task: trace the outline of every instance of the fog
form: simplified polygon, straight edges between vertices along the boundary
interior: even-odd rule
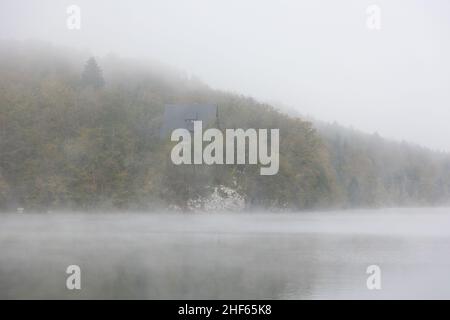
[[[387,209],[382,211],[372,210],[356,210],[352,212],[341,212],[268,215],[264,214],[208,215],[182,214],[64,214],[55,213],[44,215],[20,214],[0,216],[0,299],[28,298],[89,299],[117,298],[126,299],[313,299],[322,298],[391,299],[450,298],[449,275],[450,223],[447,209]],[[67,277],[66,268],[75,264],[81,268],[81,290],[67,290],[65,286]],[[374,264],[381,268],[382,290],[367,290],[367,267]]]
[[[447,122],[450,117],[450,65],[448,59],[450,52],[450,4],[447,0],[351,1],[256,1],[167,0],[161,1],[47,1],[2,0],[0,6],[0,39],[28,40],[35,39],[88,51],[97,56],[114,53],[124,57],[159,60],[192,75],[197,76],[212,87],[249,95],[321,120],[334,121],[371,133],[375,131],[384,136],[398,140],[406,140],[439,150],[450,150],[450,127]],[[70,30],[66,27],[67,7],[73,3],[81,8],[81,30]],[[366,8],[373,3],[381,8],[381,29],[377,31],[368,29]]]
[[[450,61],[450,4],[447,0],[308,1],[286,0],[141,0],[117,1],[1,0],[0,11],[0,299],[42,298],[83,299],[123,298],[186,299],[450,298],[450,215],[450,159],[448,155],[427,150],[450,151]],[[283,136],[277,156],[277,176],[258,175],[250,165],[210,166],[176,166],[169,156],[170,142],[160,135],[168,104],[203,104],[216,106],[213,119],[218,128],[281,128]],[[68,265],[81,266],[83,290],[68,290],[66,284]],[[371,264],[381,267],[383,290],[367,290],[367,269]],[[81,9],[80,29],[68,28],[68,7],[75,5]],[[380,8],[379,28],[370,29],[368,6]],[[336,123],[368,133],[362,134],[330,123]],[[383,140],[380,136],[399,141],[407,140],[414,145]],[[314,125],[290,115],[316,120]],[[193,120],[184,114],[181,123]]]

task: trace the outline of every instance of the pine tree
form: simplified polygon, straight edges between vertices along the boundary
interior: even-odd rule
[[[87,60],[84,70],[82,74],[82,85],[85,87],[93,87],[97,89],[103,87],[105,83],[103,78],[102,71],[98,65],[95,59],[96,58],[91,57],[91,58]]]

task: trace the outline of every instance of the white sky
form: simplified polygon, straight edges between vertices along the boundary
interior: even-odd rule
[[[386,137],[414,142],[436,149],[450,151],[450,0],[387,0],[383,1],[345,0],[145,0],[110,1],[0,0],[0,39],[38,39],[82,49],[89,47],[96,56],[113,52],[125,57],[147,58],[157,59],[199,77],[213,87],[253,96],[261,101],[278,102],[321,120],[334,121],[371,133],[375,131]],[[71,31],[66,28],[66,9],[71,3],[81,7],[81,31]],[[366,7],[376,3],[381,9],[381,31],[371,31],[366,26]]]

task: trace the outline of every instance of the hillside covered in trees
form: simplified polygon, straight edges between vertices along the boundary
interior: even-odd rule
[[[159,65],[125,61],[111,55],[96,61],[87,54],[41,44],[3,43],[0,47],[0,210],[10,210],[18,207],[41,211],[57,209],[88,210],[100,209],[141,210],[154,210],[162,208],[201,208],[215,199],[223,200],[230,196],[248,209],[288,210],[389,206],[433,205],[449,204],[450,196],[450,156],[403,143],[390,142],[376,135],[366,135],[334,125],[308,122],[298,117],[291,117],[251,98],[211,89],[201,82]],[[276,176],[260,176],[258,167],[250,165],[197,166],[174,166],[170,160],[171,141],[161,140],[159,136],[165,104],[214,104],[220,107],[220,120],[222,128],[280,128],[280,169]]]

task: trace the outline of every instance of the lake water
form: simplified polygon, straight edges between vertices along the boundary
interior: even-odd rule
[[[321,299],[450,298],[450,208],[425,209],[408,209],[361,210],[320,213],[274,214],[130,214],[84,214],[80,213],[26,214],[0,214],[0,299],[30,298],[95,299],[114,298],[163,299]],[[69,291],[66,287],[66,267],[74,264],[81,267],[81,290]],[[381,269],[381,290],[368,290],[366,269],[370,265],[378,265]]]

